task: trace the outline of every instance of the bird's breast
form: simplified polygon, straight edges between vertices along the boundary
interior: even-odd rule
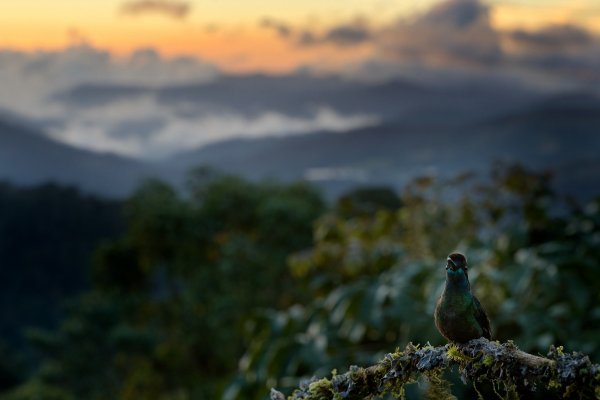
[[[450,293],[444,292],[437,305],[435,312],[435,323],[442,335],[448,339],[455,342],[465,342],[473,338],[482,336],[482,332],[475,318],[473,307],[473,299],[471,293]]]

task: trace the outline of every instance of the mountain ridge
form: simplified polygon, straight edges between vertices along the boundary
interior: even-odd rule
[[[589,195],[592,186],[600,183],[600,175],[589,173],[600,169],[600,161],[595,151],[600,145],[597,129],[600,125],[600,99],[586,94],[566,93],[543,98],[539,101],[505,112],[503,108],[490,117],[474,115],[467,121],[438,120],[423,112],[406,118],[388,119],[377,125],[356,129],[342,133],[322,130],[304,134],[273,137],[228,139],[178,153],[164,160],[149,162],[76,148],[50,139],[33,127],[21,126],[14,121],[0,121],[0,178],[19,184],[30,185],[50,180],[60,183],[79,186],[82,190],[112,197],[126,197],[145,177],[159,177],[179,186],[190,169],[203,165],[255,179],[272,178],[282,180],[308,179],[314,181],[333,197],[353,185],[382,184],[400,187],[414,176],[435,173],[444,175],[489,168],[490,161],[499,160],[521,163],[532,168],[557,169],[557,181],[570,190],[576,188],[581,196]],[[568,175],[576,177],[574,183],[566,179]],[[596,159],[599,167],[592,165]]]
[[[147,175],[152,175],[156,172],[153,167],[141,161],[131,159],[110,153],[99,153],[71,146],[49,138],[41,132],[35,130],[31,127],[22,126],[13,122],[0,121],[0,178],[21,185],[33,185],[51,181],[77,186],[85,191],[104,195],[108,197],[122,197],[128,195],[134,186],[138,183]]]

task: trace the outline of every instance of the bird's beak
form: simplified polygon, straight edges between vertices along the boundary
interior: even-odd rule
[[[457,266],[451,258],[447,258],[447,269],[450,268],[454,271],[455,271],[459,268]]]

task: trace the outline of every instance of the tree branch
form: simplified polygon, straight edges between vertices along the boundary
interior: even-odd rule
[[[420,375],[424,375],[429,381],[434,390],[441,390],[447,398],[453,398],[447,385],[440,377],[443,370],[457,364],[464,383],[488,380],[502,383],[508,392],[519,393],[534,391],[539,387],[549,388],[566,397],[574,395],[580,398],[600,398],[600,365],[591,363],[587,355],[578,353],[566,354],[559,348],[552,346],[547,358],[534,355],[519,350],[511,341],[502,344],[479,338],[462,345],[449,344],[437,347],[427,346],[421,347],[410,344],[403,350],[388,354],[378,363],[364,369],[352,365],[346,374],[335,375],[330,379],[313,379],[302,383],[288,398],[290,400],[369,399],[389,393],[402,398],[404,391],[404,385],[416,382]],[[272,388],[271,393],[271,400],[285,400],[285,395]]]

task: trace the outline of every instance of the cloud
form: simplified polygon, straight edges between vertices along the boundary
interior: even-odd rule
[[[492,25],[490,19],[491,7],[478,0],[447,0],[410,19],[400,19],[391,24],[372,31],[366,41],[374,50],[366,59],[345,67],[351,77],[369,80],[384,80],[399,76],[439,83],[444,81],[453,84],[475,80],[486,80],[511,81],[548,90],[563,89],[580,89],[600,91],[600,38],[578,26],[572,25],[555,25],[529,30],[499,30]],[[308,33],[304,41],[319,44],[325,42],[314,34]]]
[[[0,50],[0,80],[3,84],[3,89],[0,93],[0,107],[37,118],[50,118],[61,114],[58,104],[49,101],[55,94],[83,84],[157,87],[195,82],[205,82],[213,79],[220,73],[216,67],[197,58],[187,57],[165,58],[152,49],[142,49],[124,57],[116,57],[107,51],[83,44],[62,50],[50,51],[27,52],[8,50]]]
[[[272,18],[264,18],[258,23],[266,29],[270,29],[297,50],[297,46],[320,46],[350,49],[355,45],[361,45],[360,54],[371,53],[338,73],[350,79],[310,79],[311,74],[322,72],[322,58],[305,68],[304,74],[273,77],[268,75],[230,76],[215,81],[221,74],[215,66],[198,58],[186,57],[167,58],[151,49],[142,49],[124,57],[117,57],[111,53],[75,39],[78,44],[64,50],[29,52],[0,50],[0,107],[31,117],[53,127],[52,136],[75,145],[139,156],[160,157],[178,150],[230,137],[292,134],[322,129],[343,130],[360,127],[377,121],[370,113],[383,113],[371,98],[353,95],[361,84],[355,80],[389,80],[403,77],[422,84],[424,97],[434,85],[502,87],[488,92],[495,96],[503,90],[513,92],[514,87],[532,85],[547,89],[580,89],[600,91],[600,38],[578,26],[566,25],[527,30],[498,30],[490,22],[491,8],[478,0],[448,0],[411,19],[400,19],[380,28],[360,18],[319,31],[303,29]],[[393,85],[379,85],[367,93],[388,93],[406,90]],[[392,111],[383,116],[404,112],[404,107],[394,102]],[[74,93],[72,102],[62,101],[58,93]],[[93,91],[96,101],[85,95],[82,85]],[[175,96],[172,86],[184,89],[185,95]],[[407,105],[414,104],[418,95],[411,95]],[[203,85],[214,80],[214,85]]]
[[[361,26],[353,25],[341,25],[343,26],[338,26],[332,29],[325,35],[324,39],[325,41],[337,44],[341,46],[351,45],[359,43],[364,42],[370,39],[371,35],[370,31],[366,28]]]
[[[230,77],[231,85],[218,86],[213,96],[208,84],[221,75],[216,67],[199,59],[188,57],[166,58],[151,49],[141,49],[125,57],[117,57],[104,50],[84,44],[58,51],[23,52],[6,50],[0,51],[0,79],[3,83],[3,89],[0,93],[0,109],[10,110],[26,117],[34,124],[39,124],[55,139],[77,146],[99,151],[107,151],[144,158],[158,158],[208,143],[234,137],[252,137],[294,134],[320,130],[341,131],[361,127],[378,122],[377,117],[366,113],[347,114],[328,108],[328,102],[312,104],[307,112],[293,114],[286,107],[276,108],[277,103],[289,101],[291,87],[303,87],[311,83],[311,78],[295,78],[247,77],[247,88],[235,86],[244,77]],[[168,93],[170,88],[188,88],[192,99],[176,101],[162,98],[158,93]],[[256,94],[269,79],[276,79],[272,82],[273,98],[269,100],[264,93],[257,98]],[[90,101],[81,88],[88,88],[101,101]],[[210,92],[197,102],[194,96],[203,94],[202,87]],[[67,93],[73,93],[72,102],[60,100]],[[244,110],[240,104],[256,108],[251,112]],[[288,82],[280,91],[277,82]],[[315,91],[328,89],[313,84]]]
[[[539,81],[546,85],[572,87],[577,89],[600,90],[600,39],[582,28],[571,25],[552,25],[536,30],[516,30],[503,33],[506,50],[506,56],[504,62],[505,68],[513,68],[530,79]]]
[[[376,58],[407,64],[446,65],[477,65],[486,66],[498,62],[502,56],[501,37],[491,24],[489,7],[478,0],[450,0],[437,4],[423,14],[411,20],[401,19],[384,27],[372,28],[364,18],[358,18],[354,21],[333,26],[323,32],[311,30],[294,30],[289,26],[269,20],[262,24],[280,30],[280,36],[288,39],[291,43],[302,46],[314,46],[327,45],[341,47],[349,47],[359,45],[370,45],[374,50]]]
[[[287,24],[283,22],[269,17],[264,17],[260,22],[260,27],[271,29],[275,31],[280,37],[285,38],[290,37],[293,31],[291,27]]]
[[[182,19],[188,16],[191,11],[191,5],[187,2],[171,0],[135,0],[123,4],[120,10],[123,14],[135,16],[147,14],[158,14],[177,19]]]
[[[354,24],[345,24],[333,27],[321,35],[306,30],[302,32],[297,41],[298,44],[304,46],[309,46],[321,44],[329,44],[341,47],[356,45],[370,41],[371,37],[371,33],[369,29],[360,23]]]
[[[390,62],[407,65],[448,66],[456,67],[473,66],[489,66],[499,62],[502,58],[501,34],[492,27],[490,20],[490,7],[477,0],[449,0],[437,4],[424,13],[411,19],[400,19],[395,22],[382,27],[373,27],[362,17],[353,21],[333,26],[324,31],[306,30],[296,30],[286,25],[269,20],[264,26],[281,29],[280,36],[288,40],[294,45],[307,46],[334,46],[342,48],[360,45],[370,46],[373,50],[373,57],[383,62]]]
[[[477,0],[451,0],[437,4],[424,14],[411,21],[401,20],[381,31],[375,40],[379,56],[384,59],[389,58],[405,64],[415,63],[428,65],[461,66],[488,66],[498,62],[502,57],[502,52],[500,36],[491,26],[488,7]]]
[[[585,30],[579,27],[572,25],[554,25],[552,26],[544,27],[538,30],[515,30],[507,34],[508,39],[521,51],[550,52],[567,51],[587,46],[593,42],[593,36]]]
[[[465,29],[475,25],[483,24],[484,25],[489,25],[489,7],[476,0],[452,0],[445,1],[433,6],[430,10],[417,20],[418,24],[425,25],[431,27],[442,27],[458,29]]]
[[[138,98],[112,102],[100,107],[82,110],[72,114],[62,126],[57,127],[51,131],[51,136],[60,141],[98,151],[106,151],[136,157],[154,159],[167,157],[183,150],[189,150],[212,142],[233,138],[246,138],[272,136],[284,136],[324,130],[340,132],[376,124],[380,121],[375,116],[366,114],[343,115],[323,106],[308,116],[291,116],[278,112],[266,110],[254,116],[245,116],[232,110],[226,110],[207,112],[197,112],[184,118],[179,115],[176,109],[166,107],[149,94]]]
[[[317,32],[307,29],[299,29],[282,21],[268,17],[264,17],[259,23],[261,27],[273,30],[278,36],[300,46],[332,45],[342,47],[350,46],[368,42],[371,38],[371,32],[364,19],[358,18],[353,22],[336,25],[322,32]]]

